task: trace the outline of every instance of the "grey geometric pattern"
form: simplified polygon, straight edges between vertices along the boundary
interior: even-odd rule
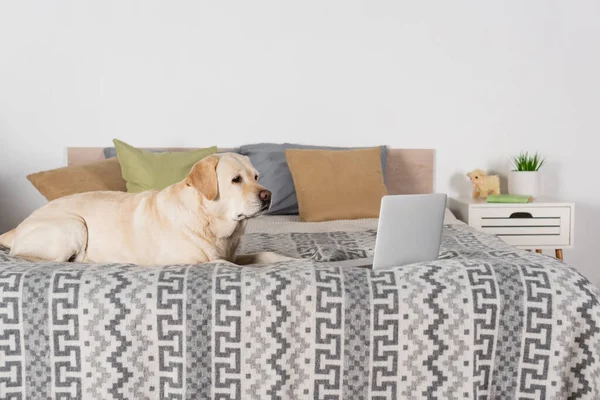
[[[79,312],[80,288],[83,271],[81,267],[76,266],[54,271],[50,295],[50,331],[52,355],[52,365],[53,387],[56,397],[62,399],[82,399],[82,363],[81,356]]]
[[[444,305],[439,302],[439,299],[446,287],[440,280],[436,279],[435,275],[441,271],[442,267],[432,265],[421,277],[432,287],[432,291],[428,295],[425,300],[425,304],[429,305],[433,319],[424,332],[425,336],[433,343],[433,350],[429,355],[424,363],[431,375],[426,392],[428,396],[437,397],[438,391],[442,386],[443,382],[449,380],[445,374],[445,370],[439,361],[444,355],[444,352],[450,347],[444,342],[445,335],[443,335],[440,329],[448,318],[448,314],[444,310]]]
[[[361,241],[351,237],[351,233],[345,232],[325,232],[312,234],[302,233],[295,233],[290,236],[296,244],[296,252],[303,258],[310,258],[314,260],[323,262],[363,258],[369,255],[368,251],[361,246]],[[370,231],[372,235],[374,231]]]
[[[211,303],[212,279],[213,268],[189,268],[188,275],[186,313],[186,359],[187,363],[186,372],[186,399],[191,400],[210,400],[211,377],[212,373],[211,367],[212,339],[211,331],[212,325]]]
[[[27,374],[26,375],[26,399],[43,399],[51,397],[51,362],[49,350],[50,339],[48,325],[40,322],[47,318],[48,308],[48,295],[54,268],[50,267],[40,267],[28,271],[23,288],[23,303],[24,343]]]
[[[184,375],[185,327],[185,278],[187,269],[183,267],[166,267],[159,272],[156,303],[157,311],[157,334],[159,342],[158,350],[159,364],[160,399],[183,399],[185,379]]]
[[[275,251],[298,259],[262,267],[239,267],[223,264],[142,267],[118,264],[35,263],[9,257],[5,249],[0,250],[0,399],[168,399],[331,399],[335,398],[404,399],[440,398],[449,399],[557,398],[600,399],[600,291],[574,269],[550,257],[522,251],[465,226],[445,226],[439,260],[376,271],[331,266],[327,260],[372,256],[376,233],[372,230],[360,232],[252,234],[243,237],[241,252]]]
[[[259,233],[247,235],[242,239],[239,251],[241,253],[250,253],[260,251],[274,251],[281,254],[299,258],[311,259],[315,261],[326,262],[362,258],[372,256],[376,234],[376,230],[369,230],[362,232],[336,232],[271,234]]]
[[[342,360],[343,314],[343,284],[342,275],[339,267],[322,267],[315,271],[316,302],[315,319],[315,329],[314,338],[315,342],[314,381],[314,399],[325,399],[330,398],[340,392],[342,385],[342,373],[343,367]]]
[[[87,270],[81,290],[82,301],[86,302],[82,309],[81,321],[82,331],[85,337],[83,341],[82,354],[83,362],[87,367],[86,379],[83,380],[84,390],[83,388],[84,397],[97,398],[106,397],[108,394],[116,375],[112,369],[112,365],[106,362],[112,350],[113,340],[108,326],[116,313],[114,305],[106,300],[114,284],[112,274],[119,271],[119,267],[111,267],[107,266],[102,269],[92,267]]]
[[[276,317],[275,310],[270,309],[271,303],[267,299],[268,294],[272,294],[274,283],[264,273],[261,269],[247,269],[243,275],[243,285],[244,295],[242,299],[242,313],[244,317],[243,334],[246,340],[243,344],[242,351],[243,362],[250,370],[244,378],[244,397],[251,399],[261,399],[267,397],[265,385],[271,380],[271,370],[267,360],[272,352],[272,348],[277,344],[272,342],[270,333],[265,329],[266,325],[272,323]]]
[[[266,298],[273,304],[275,319],[266,327],[266,331],[270,333],[270,341],[273,345],[274,351],[269,357],[267,362],[272,371],[275,371],[274,381],[267,391],[267,395],[273,399],[281,398],[282,389],[291,378],[286,369],[287,365],[284,361],[286,354],[291,346],[284,328],[287,324],[290,313],[288,302],[284,300],[285,293],[291,284],[291,280],[286,277],[286,273],[273,268],[267,274],[275,284],[272,291]]]
[[[242,309],[242,283],[241,278],[243,269],[233,266],[226,265],[217,267],[214,273],[213,300],[213,336],[214,356],[212,369],[213,373],[213,391],[215,399],[242,399],[241,389],[242,377],[241,365],[242,337],[241,331]]]
[[[427,325],[428,310],[423,307],[428,286],[420,277],[422,269],[415,266],[407,266],[396,272],[396,279],[402,283],[398,292],[399,298],[398,303],[402,305],[402,311],[398,310],[399,332],[401,344],[400,350],[399,368],[404,372],[400,375],[399,388],[399,398],[414,399],[420,399],[428,379],[426,370],[423,366],[427,356],[431,351],[423,334]]]
[[[496,276],[491,264],[485,264],[464,262],[471,286],[473,305],[474,333],[473,372],[473,397],[477,399],[482,398],[488,398],[491,386],[496,341],[495,339],[498,329],[498,314],[499,302]]]
[[[129,311],[127,301],[127,288],[132,286],[132,281],[127,278],[125,271],[120,270],[109,274],[109,278],[112,284],[111,289],[105,296],[108,301],[115,306],[116,312],[105,327],[110,334],[109,342],[110,352],[108,356],[105,360],[112,368],[111,380],[110,387],[108,391],[112,398],[123,399],[122,391],[124,386],[128,385],[133,375],[130,364],[125,362],[125,354],[128,349],[128,345],[129,339],[124,326]]]
[[[440,387],[435,397],[444,398],[450,400],[464,399],[471,389],[467,384],[469,373],[470,352],[467,343],[472,325],[469,319],[470,312],[468,298],[467,278],[460,263],[445,265],[439,272],[437,279],[444,284],[445,288],[441,294],[438,303],[445,311],[446,318],[441,328],[442,335],[452,344],[448,346],[447,351],[443,351],[440,362],[448,376],[446,384]]]
[[[372,302],[372,312],[373,318],[371,335],[372,345],[372,361],[370,389],[374,398],[397,398],[398,363],[399,357],[398,351],[399,333],[399,312],[398,289],[395,271],[387,272],[372,272],[370,278]]]
[[[368,366],[370,343],[370,333],[371,315],[369,303],[369,270],[361,268],[347,268],[342,270],[344,282],[344,297],[346,305],[344,311],[344,367],[343,378],[344,398],[367,398],[369,386],[369,370]]]
[[[289,370],[290,379],[284,389],[283,398],[294,398],[299,393],[311,395],[312,391],[310,369],[305,366],[312,362],[310,355],[314,350],[312,346],[312,311],[314,307],[314,296],[313,292],[315,279],[314,270],[303,268],[297,268],[278,267],[280,272],[287,272],[287,276],[290,282],[288,291],[285,298],[289,300],[289,311],[284,335],[289,338],[289,349],[284,358],[286,360],[285,367]]]
[[[154,290],[155,277],[140,270],[127,269],[127,277],[131,284],[123,294],[125,304],[129,305],[128,310],[128,316],[123,326],[125,332],[129,333],[133,339],[129,341],[127,351],[123,354],[130,363],[130,368],[132,375],[124,391],[131,393],[133,398],[140,399],[149,399],[145,392],[145,383],[154,379],[155,371],[149,362],[150,354],[148,350],[153,343],[154,331],[147,330],[147,325],[151,325],[153,320],[150,316],[155,308]]]
[[[5,270],[0,270],[0,395],[4,395],[5,398],[20,399],[24,398],[24,391],[25,387],[24,383],[26,371],[25,366],[24,351],[21,337],[22,313],[20,297],[20,289],[26,273],[25,271],[21,271],[17,268],[8,268]]]
[[[548,374],[552,341],[553,310],[552,295],[549,277],[543,266],[534,264],[527,264],[520,267],[525,288],[525,307],[523,351],[520,366],[519,397],[531,396],[541,398],[545,398],[547,394],[546,384],[548,379]]]
[[[580,322],[580,312],[585,309],[581,306],[586,302],[585,298],[581,296],[580,289],[571,279],[572,271],[566,268],[557,270],[557,278],[555,282],[555,296],[557,300],[556,306],[558,313],[562,316],[554,325],[555,332],[554,337],[558,343],[554,355],[561,358],[562,362],[554,364],[552,372],[554,376],[567,376],[572,372],[570,367],[576,365],[578,358],[578,347],[572,346],[574,335],[581,331],[582,326]],[[566,398],[578,388],[579,384],[576,380],[559,380],[555,381],[557,385],[555,394],[559,398]],[[600,342],[597,342],[595,354],[600,354]],[[598,392],[599,389],[595,389],[592,393]]]
[[[491,397],[504,395],[513,398],[518,384],[517,380],[519,371],[517,367],[519,363],[521,354],[521,333],[523,329],[524,311],[523,307],[524,297],[524,289],[519,268],[513,265],[506,264],[496,266],[495,270],[497,274],[500,299],[500,310],[498,334],[496,340],[495,369],[492,381]]]
[[[575,284],[585,293],[587,298],[578,310],[586,321],[586,326],[583,332],[576,337],[576,341],[583,344],[580,347],[583,352],[583,360],[571,369],[579,383],[579,388],[570,396],[573,398],[581,398],[597,391],[598,387],[597,382],[590,382],[583,371],[592,368],[597,374],[598,370],[596,363],[598,356],[598,344],[593,342],[589,343],[591,338],[600,332],[600,328],[597,319],[594,318],[598,316],[597,309],[593,309],[599,305],[597,294],[598,296],[598,290],[586,279],[582,277]]]

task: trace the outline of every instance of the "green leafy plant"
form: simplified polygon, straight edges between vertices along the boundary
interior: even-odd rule
[[[531,155],[527,152],[523,152],[518,155],[513,157],[512,160],[513,167],[515,171],[537,171],[543,166],[545,162],[545,158],[543,158],[537,153]]]

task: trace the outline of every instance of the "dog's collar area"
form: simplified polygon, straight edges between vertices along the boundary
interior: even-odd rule
[[[238,214],[234,220],[237,221],[243,221],[243,220],[252,218],[258,215],[258,213],[250,215],[241,214]]]
[[[263,214],[263,212],[267,210],[268,207],[260,210],[253,214],[249,215],[241,214],[241,213],[237,215],[234,219],[234,221],[241,221],[247,219],[253,218]]]

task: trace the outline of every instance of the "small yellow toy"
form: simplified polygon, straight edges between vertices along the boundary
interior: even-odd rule
[[[496,195],[500,194],[500,183],[499,176],[493,175],[488,176],[485,172],[479,169],[476,169],[466,174],[470,179],[472,183],[474,188],[473,193],[473,198],[476,199],[480,198],[485,199],[491,194]]]

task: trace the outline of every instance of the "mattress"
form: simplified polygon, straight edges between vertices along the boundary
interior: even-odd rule
[[[328,265],[329,260],[365,257],[372,254],[376,235],[373,221],[339,222],[328,227],[345,227],[340,230],[304,226],[294,232],[291,227],[300,223],[288,220],[272,233],[265,227],[276,220],[258,220],[243,239],[240,252],[276,251],[298,259],[261,267],[239,267],[226,264],[180,265],[145,267],[123,264],[34,263],[16,259],[0,250],[0,398],[114,399],[119,398],[152,399],[338,399],[390,398],[503,399],[600,398],[600,310],[598,289],[572,268],[550,257],[519,250],[463,224],[444,225],[440,260],[403,266],[377,271]]]

